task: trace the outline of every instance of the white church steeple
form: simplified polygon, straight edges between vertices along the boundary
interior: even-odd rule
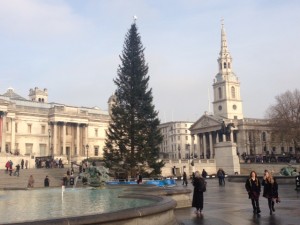
[[[223,22],[222,19],[221,30],[221,49],[219,55],[218,61],[219,71],[215,78],[213,86],[214,92],[214,100],[213,102],[214,114],[220,116],[224,118],[233,119],[242,119],[243,117],[242,102],[240,94],[240,84],[237,76],[233,73],[232,68],[232,58],[229,51],[227,43],[227,39]]]

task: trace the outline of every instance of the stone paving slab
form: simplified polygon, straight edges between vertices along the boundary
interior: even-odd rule
[[[218,186],[218,179],[207,180],[207,191],[204,195],[204,205],[203,214],[201,217],[197,217],[194,213],[195,209],[190,207],[181,209],[176,209],[175,214],[179,225],[192,225],[196,224],[205,225],[296,225],[300,224],[300,191],[295,191],[295,185],[279,185],[279,194],[281,199],[281,203],[275,205],[276,212],[272,215],[269,214],[267,199],[261,196],[260,199],[261,215],[253,215],[251,202],[246,191],[243,183],[226,182],[226,186]],[[186,187],[182,187],[181,183],[178,183],[179,188],[187,188],[192,189],[192,185],[190,184]]]

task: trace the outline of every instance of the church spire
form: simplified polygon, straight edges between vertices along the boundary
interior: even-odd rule
[[[214,103],[213,101],[214,114],[223,118],[234,119],[243,119],[242,102],[240,92],[240,83],[237,77],[232,70],[232,59],[229,50],[228,51],[227,39],[224,26],[223,19],[221,21],[221,48],[218,60],[219,70],[215,78],[213,86],[214,92]]]
[[[229,73],[231,70],[232,58],[228,49],[226,33],[225,34],[224,21],[222,18],[221,23],[221,48],[218,60],[219,66],[219,72],[224,75]]]

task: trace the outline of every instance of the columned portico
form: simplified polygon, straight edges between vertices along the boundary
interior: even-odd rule
[[[6,129],[7,131],[6,124],[6,120],[7,112],[3,111],[0,111],[0,116],[1,124],[0,122],[1,128],[0,126],[1,131],[0,129],[1,134],[0,138],[1,142],[1,152],[5,152],[6,150]]]

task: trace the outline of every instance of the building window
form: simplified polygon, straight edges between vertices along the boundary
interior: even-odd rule
[[[25,152],[26,155],[30,155],[32,153],[33,145],[32,143],[26,143],[25,146],[26,149]]]
[[[230,65],[231,66],[229,62],[228,64],[228,68],[230,69]]]
[[[262,141],[264,141],[265,143],[266,139],[266,133],[264,131],[262,134]]]
[[[19,124],[15,123],[15,133],[18,133],[18,125]]]
[[[6,122],[6,130],[8,133],[9,129],[9,124],[10,123]]]
[[[220,86],[218,89],[218,93],[219,99],[222,99],[222,90]]]
[[[95,129],[95,137],[98,137],[98,129]]]
[[[97,156],[99,155],[99,146],[95,146],[94,149],[94,155]]]
[[[178,135],[178,139],[180,142],[180,135]]]
[[[32,132],[32,124],[27,124],[27,133],[31,134]]]
[[[46,129],[45,125],[42,125],[41,128],[41,133],[44,134],[46,133]]]
[[[232,98],[236,98],[235,86],[234,88],[232,85],[231,90],[231,92]]]
[[[227,67],[226,62],[224,62],[224,69],[228,68]]]
[[[188,136],[186,136],[186,140],[188,140]]]

